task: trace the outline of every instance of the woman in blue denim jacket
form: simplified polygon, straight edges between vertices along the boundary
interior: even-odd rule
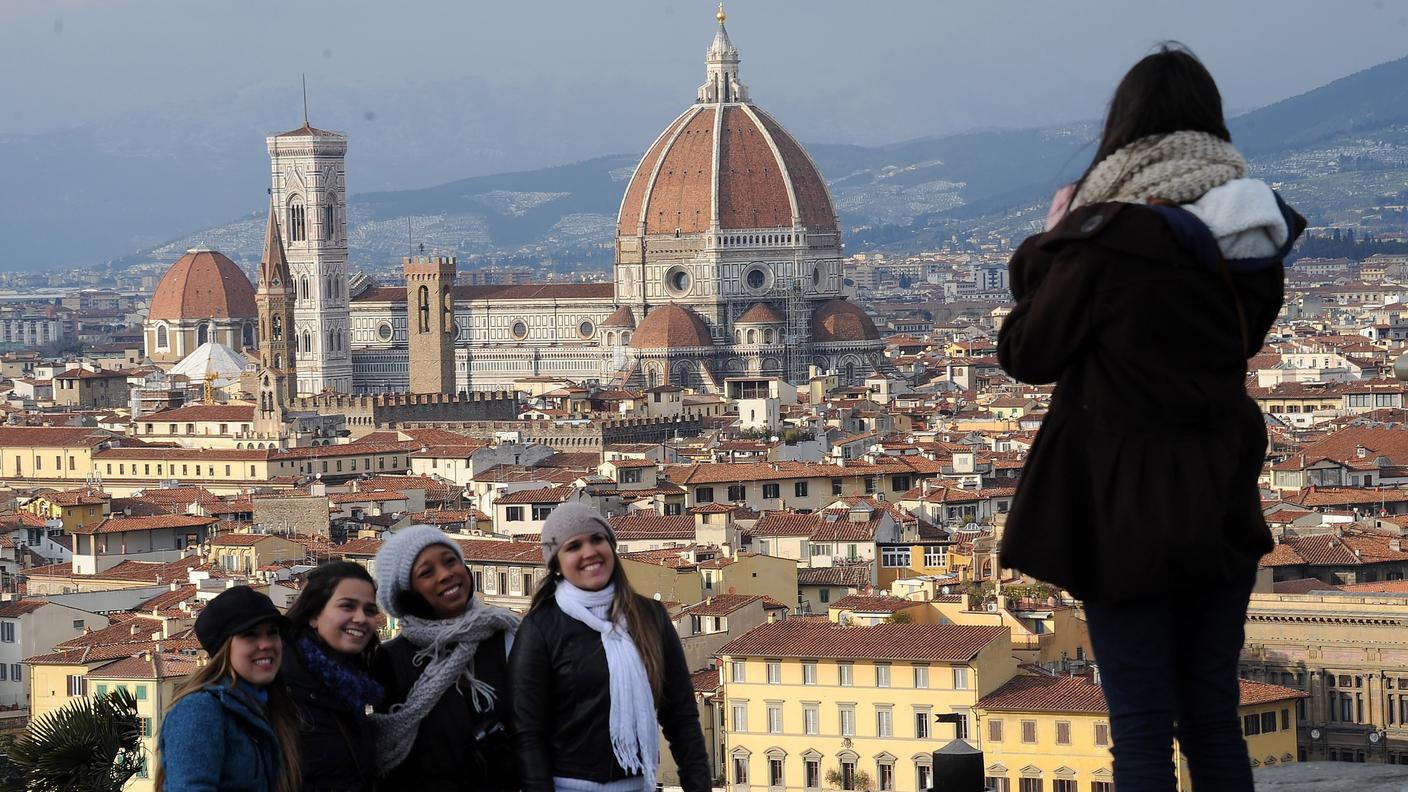
[[[288,623],[267,597],[244,585],[226,590],[209,603],[198,618],[194,629],[210,661],[191,675],[168,708],[158,735],[159,768],[155,779],[158,792],[297,792],[300,778],[297,751],[297,717],[285,690],[274,683],[281,667],[282,631]]]

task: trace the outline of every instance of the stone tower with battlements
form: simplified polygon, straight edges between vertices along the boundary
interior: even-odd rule
[[[455,342],[458,335],[454,305],[454,285],[456,277],[456,260],[452,257],[417,255],[403,258],[406,289],[409,389],[413,393],[451,393],[455,391]]]
[[[301,128],[266,138],[271,161],[273,202],[280,220],[294,294],[294,324],[292,342],[297,362],[297,393],[314,395],[328,389],[340,392],[353,391],[347,261],[345,155],[348,141],[343,134],[312,128],[306,121]]]

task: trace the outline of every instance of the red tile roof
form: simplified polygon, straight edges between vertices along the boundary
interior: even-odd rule
[[[727,616],[755,602],[761,602],[764,608],[771,609],[781,608],[785,609],[789,607],[767,595],[720,594],[712,596],[701,602],[686,606],[676,618],[687,615],[710,616]]]
[[[924,604],[923,603],[898,597],[882,596],[848,595],[838,600],[829,604],[828,609],[868,613],[892,613]]]
[[[1100,686],[1089,676],[1050,676],[1039,674],[1017,676],[977,702],[976,708],[993,711],[1107,714],[1108,707]],[[1304,693],[1290,688],[1247,680],[1240,680],[1240,706],[1249,706],[1308,697]]]
[[[495,505],[528,504],[559,504],[566,501],[571,495],[574,490],[570,487],[548,487],[538,489],[522,490],[497,497],[495,501]]]
[[[970,660],[992,642],[1011,635],[1007,627],[983,626],[915,624],[882,624],[865,627],[844,627],[828,623],[787,619],[757,627],[748,633],[726,644],[718,650],[718,655],[786,657],[821,657],[843,659],[920,660],[963,662]]]
[[[704,694],[717,692],[720,686],[720,671],[719,667],[714,667],[691,673],[691,684],[696,693]]]
[[[218,522],[217,518],[180,514],[173,515],[158,515],[135,517],[108,517],[101,521],[71,528],[69,533],[86,535],[120,533],[136,531],[181,528],[200,528]]]
[[[680,539],[694,540],[696,533],[696,525],[692,516],[686,515],[665,516],[653,511],[638,511],[630,514],[611,517],[609,521],[616,533],[619,540]]]
[[[842,566],[798,569],[798,586],[806,585],[864,589],[870,585],[871,563]]]
[[[0,618],[16,618],[31,613],[48,604],[48,601],[40,599],[20,599],[0,604]]]

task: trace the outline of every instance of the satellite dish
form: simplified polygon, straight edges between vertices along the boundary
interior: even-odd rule
[[[945,596],[950,595],[950,586],[944,586],[940,588],[940,593]]]
[[[1378,744],[1382,738],[1382,733],[1377,731],[1370,733],[1368,738],[1371,744]]]
[[[998,608],[996,603],[988,603],[986,606],[986,610],[989,612],[997,612]]]
[[[655,594],[654,592],[653,599],[656,601],[661,601],[662,597],[660,592],[656,592]]]
[[[1309,733],[1312,739],[1319,739],[1321,736],[1321,730],[1317,728],[1312,728]]]

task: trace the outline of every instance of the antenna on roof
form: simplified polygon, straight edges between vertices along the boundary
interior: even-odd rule
[[[306,76],[306,73],[301,75],[302,81],[303,113],[305,126],[309,125],[307,101]]]
[[[406,219],[407,223],[408,256],[413,255],[414,253],[414,245],[412,239],[412,218],[409,214]]]

